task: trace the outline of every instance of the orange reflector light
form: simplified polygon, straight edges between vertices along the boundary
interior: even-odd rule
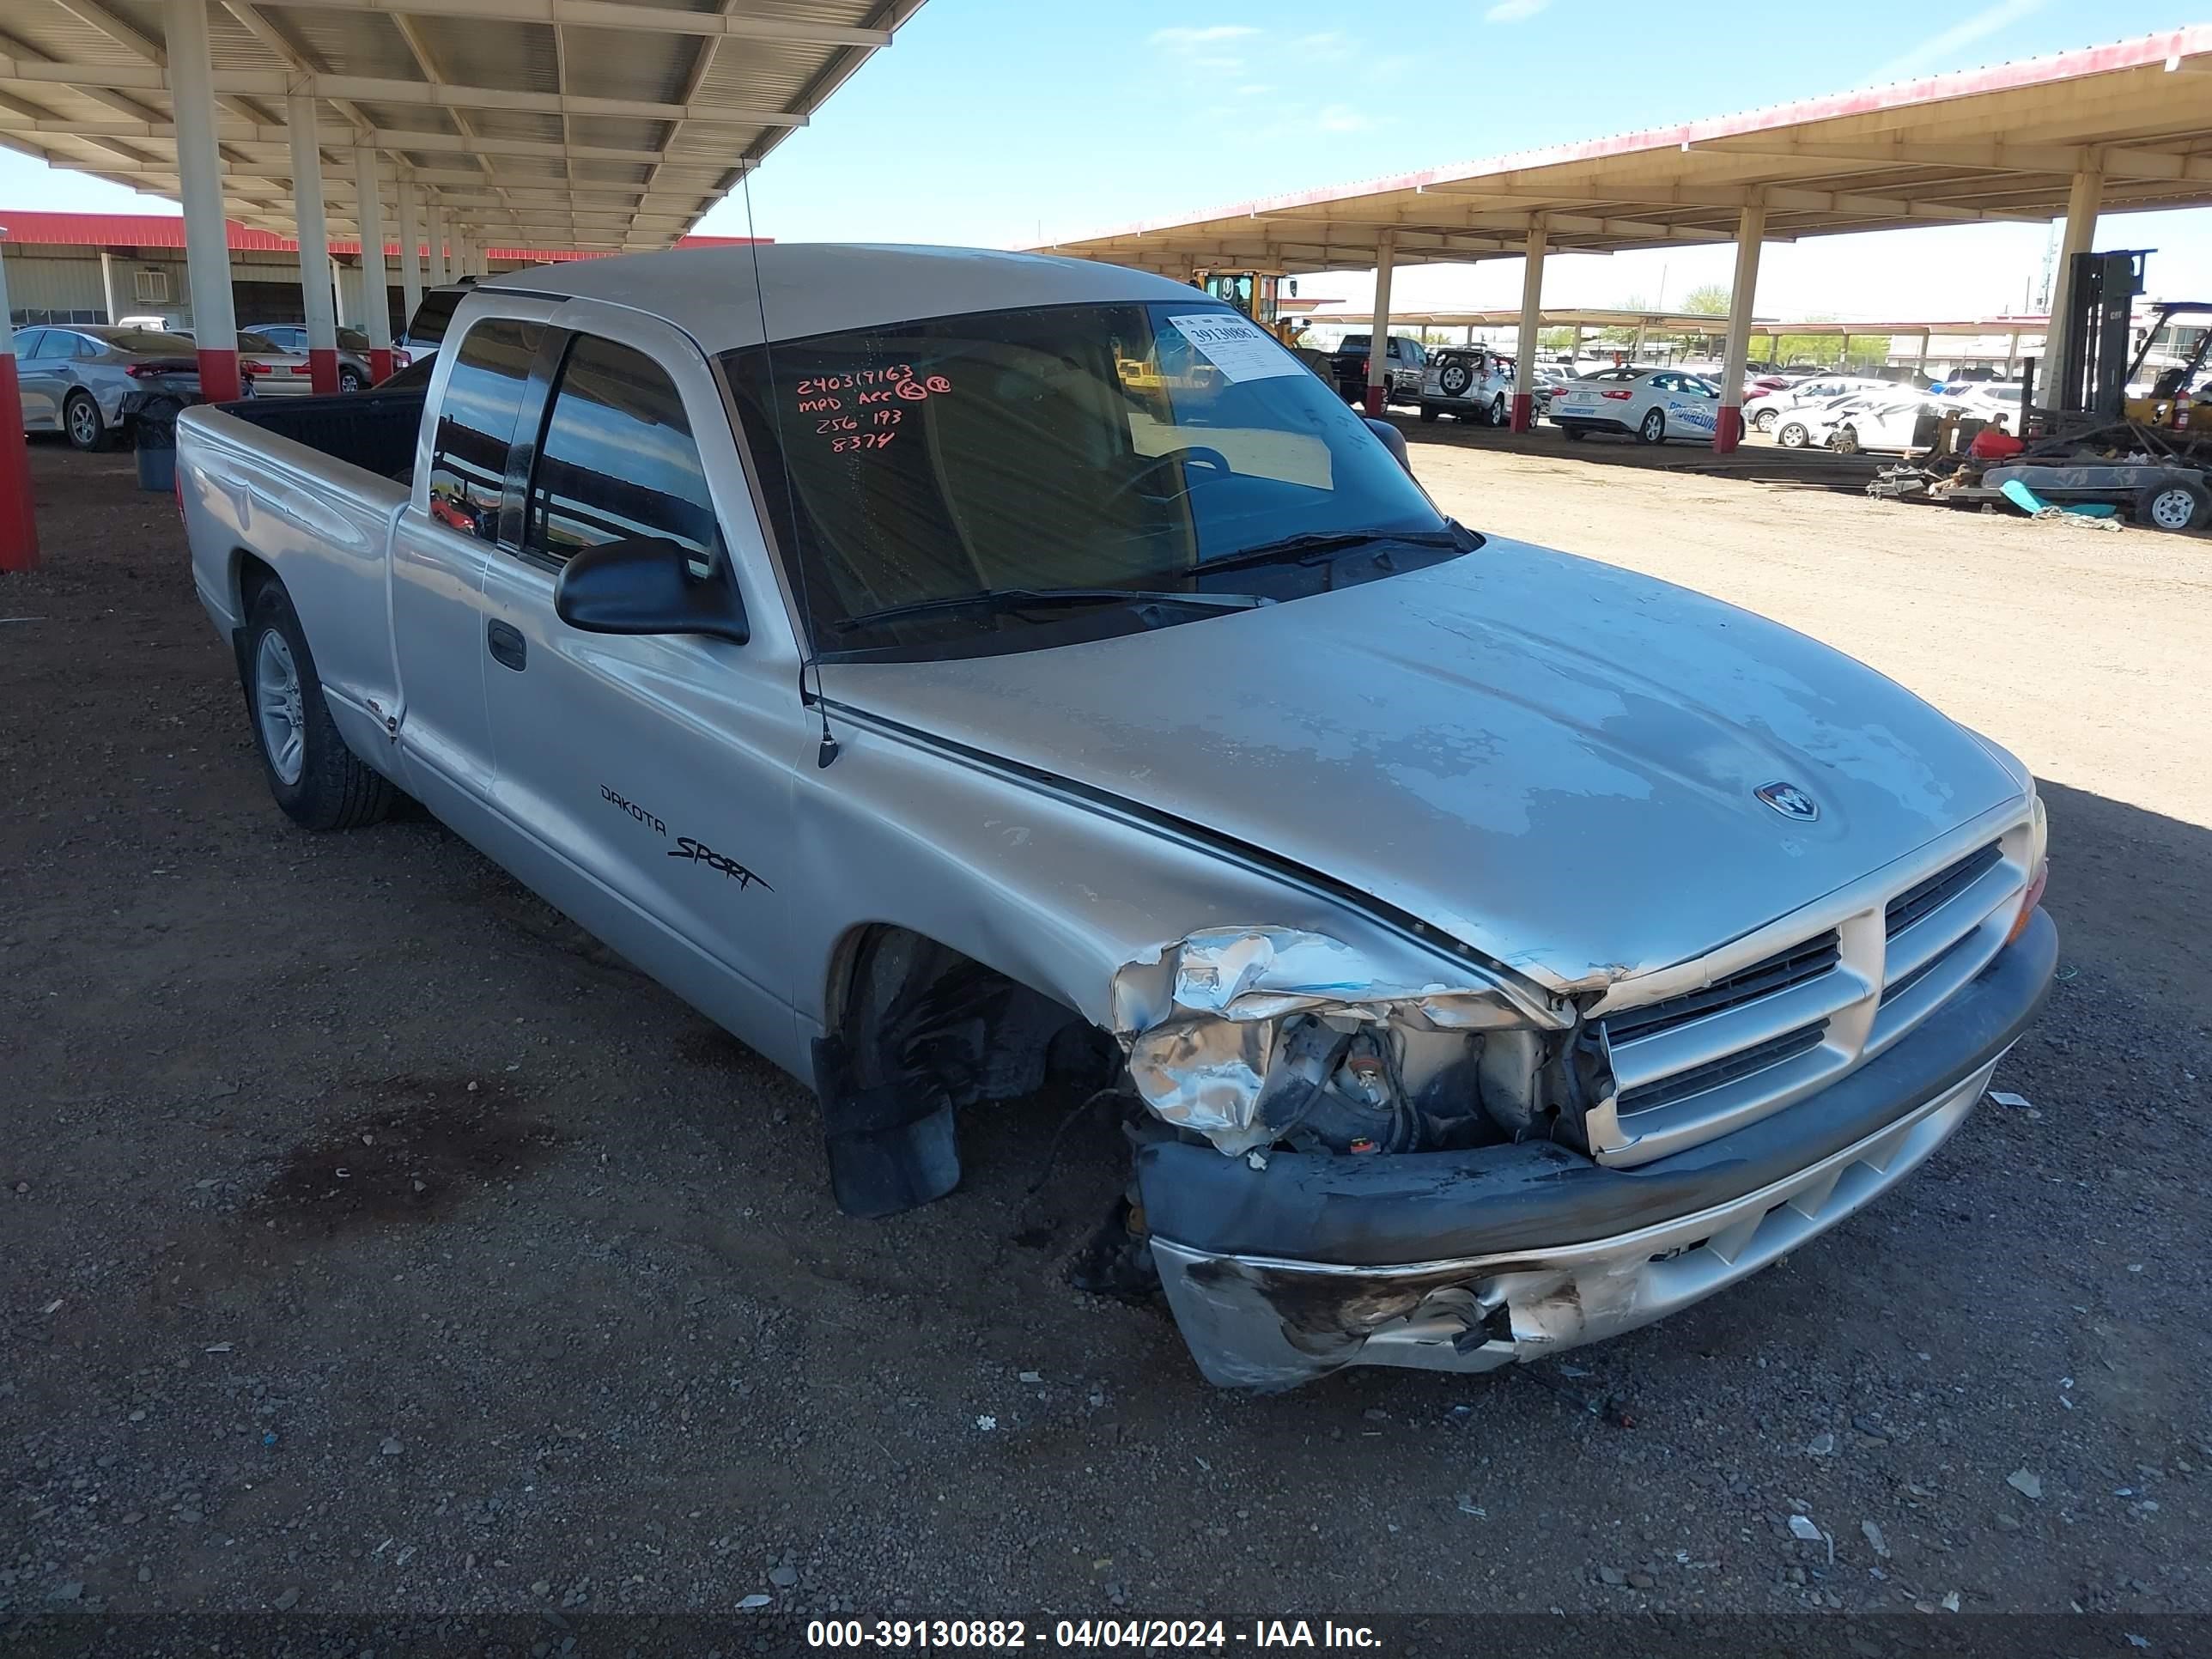
[[[2045,893],[2048,877],[2048,859],[2038,866],[2024,893],[2018,914],[2004,942],[2008,945],[2019,938],[2025,929]]]

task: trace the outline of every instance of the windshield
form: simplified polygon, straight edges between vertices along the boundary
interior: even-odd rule
[[[1344,400],[1270,336],[1234,312],[1197,297],[1184,302],[1057,307],[969,315],[731,351],[721,358],[783,552],[797,561],[816,647],[826,654],[910,647],[1002,650],[1060,642],[1063,611],[960,606],[913,614],[915,605],[1012,590],[1030,594],[1097,590],[1295,598],[1352,579],[1323,558],[1365,553],[1367,577],[1455,555],[1467,546]],[[1201,607],[1167,607],[1122,629],[1211,614]],[[1086,603],[1087,627],[1115,625]]]

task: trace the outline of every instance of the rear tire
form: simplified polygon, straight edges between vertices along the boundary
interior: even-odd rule
[[[95,399],[87,392],[76,390],[67,396],[64,408],[64,428],[72,447],[82,453],[100,453],[108,447],[110,435]]]
[[[240,667],[249,716],[270,792],[282,809],[301,826],[313,830],[350,829],[378,822],[386,815],[398,793],[391,782],[355,757],[336,729],[300,622],[281,583],[271,580],[257,592],[250,607]]]
[[[2137,524],[2164,532],[2180,532],[2203,528],[2212,520],[2212,495],[2198,486],[2180,479],[2147,488],[2138,498],[2135,515]]]
[[[339,388],[341,392],[349,393],[362,391],[367,383],[360,373],[349,366],[342,366],[339,374]]]
[[[1440,412],[1437,406],[1425,402],[1419,408],[1419,419],[1425,423],[1434,423],[1438,420]]]
[[[1666,422],[1663,411],[1656,408],[1649,411],[1638,428],[1637,436],[1639,442],[1647,446],[1654,446],[1662,442],[1666,434]]]
[[[1571,441],[1578,441],[1587,438],[1589,428],[1578,422],[1561,422],[1561,427],[1566,437]]]
[[[1494,397],[1487,412],[1487,423],[1493,428],[1504,428],[1510,422],[1506,401],[1502,393]]]
[[[1839,428],[1831,440],[1829,447],[1834,453],[1848,455],[1858,453],[1859,443],[1855,428],[1848,425]]]

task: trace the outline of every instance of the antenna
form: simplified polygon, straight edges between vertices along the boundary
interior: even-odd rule
[[[750,250],[755,279],[757,309],[762,333],[762,349],[768,372],[769,413],[776,434],[778,457],[787,496],[787,517],[796,543],[799,520],[793,484],[781,422],[781,410],[760,273],[759,241],[755,231],[750,187],[750,167],[741,173]],[[813,617],[806,577],[806,562],[801,550],[795,544],[789,550],[791,572],[798,590],[802,617],[804,656],[800,666],[800,692],[804,702],[809,670],[812,670],[814,705],[822,724],[817,763],[819,769],[827,769],[837,757],[842,750],[829,725],[818,660],[813,643]]]

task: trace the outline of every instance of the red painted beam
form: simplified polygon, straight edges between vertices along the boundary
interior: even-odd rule
[[[39,555],[28,459],[15,357],[12,350],[0,351],[0,572],[27,572],[38,567]]]
[[[237,349],[216,349],[202,347],[197,351],[201,392],[205,400],[211,403],[234,401],[244,396]]]

